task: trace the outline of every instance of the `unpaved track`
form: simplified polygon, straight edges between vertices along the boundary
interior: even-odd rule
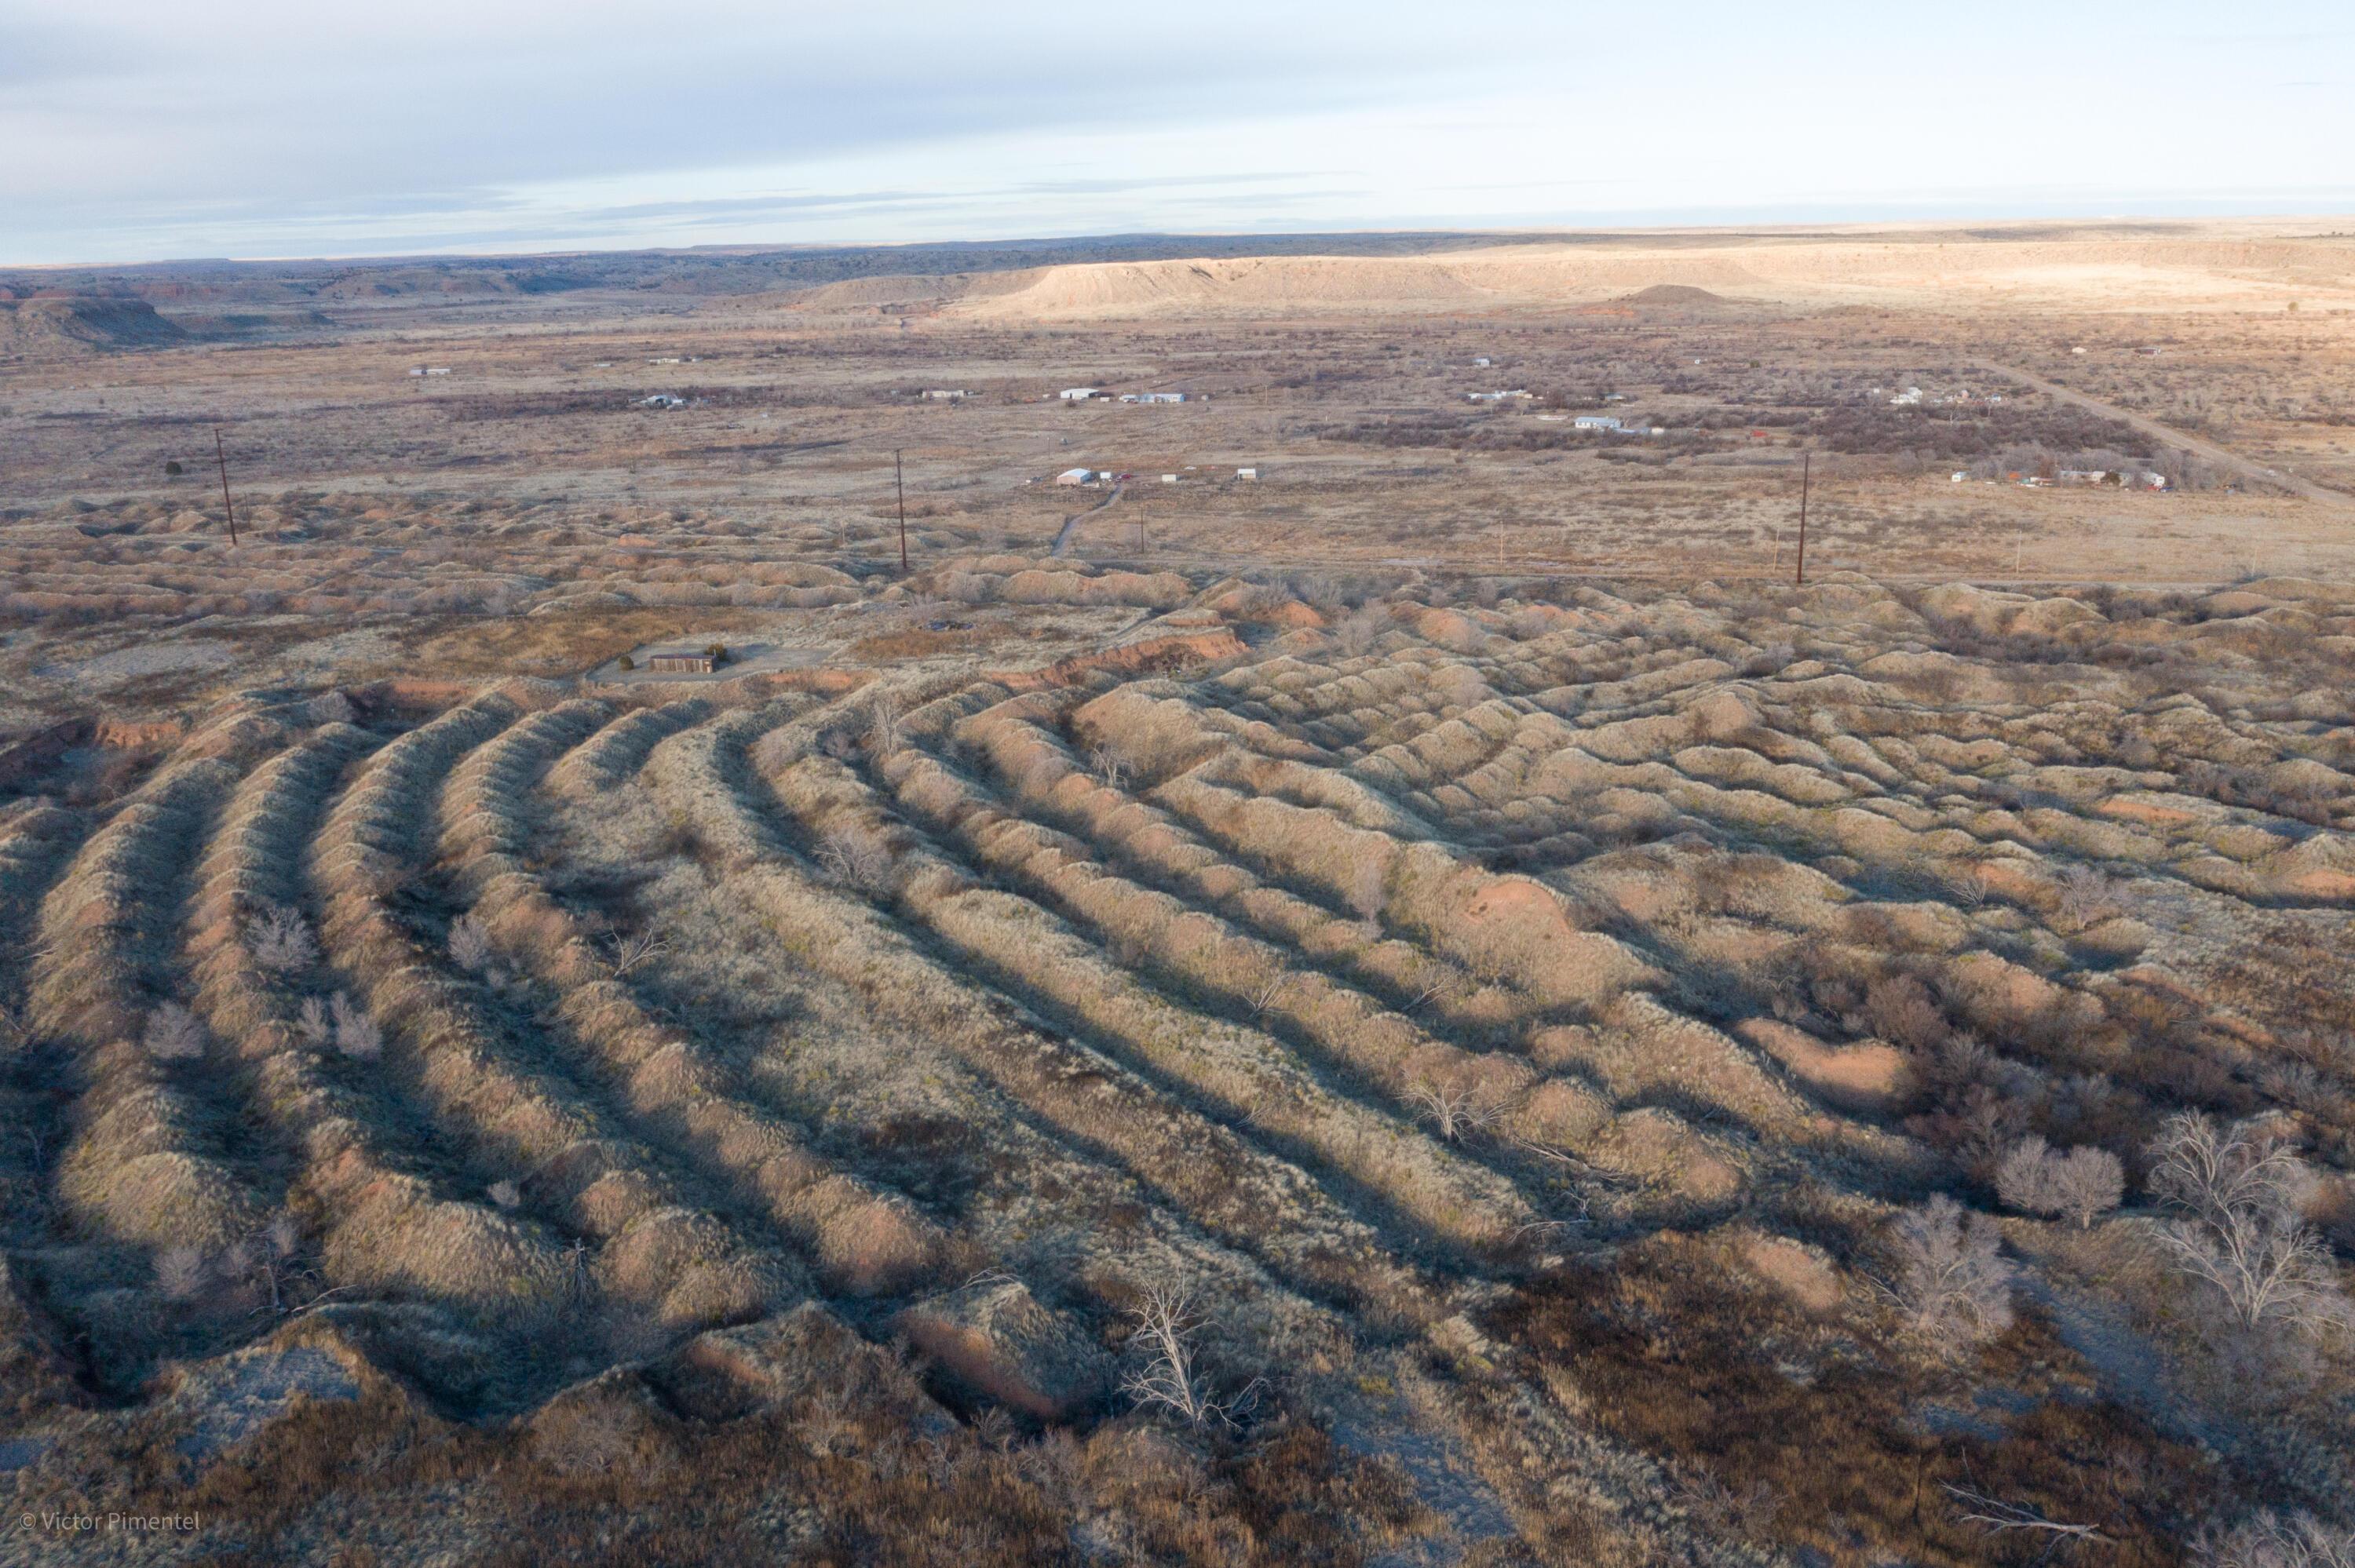
[[[2055,398],[2126,424],[2144,434],[2216,462],[2243,475],[2277,485],[2307,499],[2340,509],[2355,509],[2355,497],[2304,480],[2282,470],[2267,467],[2217,445],[2097,398],[2008,366],[1986,363],[1981,369],[2008,376]]]
[[[1110,493],[1095,505],[1066,518],[1050,548],[1050,556],[1060,557],[1066,554],[1067,547],[1079,524],[1085,518],[1108,508],[1119,499],[1124,488],[1116,483]]]

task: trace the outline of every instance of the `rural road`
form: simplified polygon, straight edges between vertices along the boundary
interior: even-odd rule
[[[2239,473],[2280,486],[2309,500],[2341,508],[2355,506],[2355,497],[2312,482],[2281,470],[2266,467],[2215,444],[2056,383],[2005,365],[1987,364],[1979,368],[2009,377],[2057,399],[2119,421],[2146,435],[2200,456]]]
[[[1123,487],[1116,483],[1111,493],[1096,504],[1067,518],[1057,535],[1050,551],[1050,556],[1058,557],[1065,555],[1067,546],[1078,524],[1085,518],[1107,508],[1119,499]]]

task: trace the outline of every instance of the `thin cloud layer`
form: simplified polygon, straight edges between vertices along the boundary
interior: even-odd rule
[[[1778,15],[1726,4],[1601,14],[1512,0],[1453,15],[1384,0],[1286,10],[1214,0],[1186,7],[754,6],[727,1],[673,14],[608,1],[329,8],[264,0],[218,7],[92,0],[67,17],[0,0],[0,263],[239,255],[933,238],[1148,229],[1315,228],[1875,214],[1887,211],[2197,210],[2350,205],[2355,184],[2342,150],[2355,142],[2355,38],[2320,4],[2275,6],[2262,29],[2220,36],[2211,11],[2189,5],[1978,6],[1967,16],[1918,16],[1849,3]],[[2350,90],[2281,92],[2284,79]]]

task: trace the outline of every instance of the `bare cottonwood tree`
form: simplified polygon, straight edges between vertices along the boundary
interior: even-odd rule
[[[1895,1247],[1899,1267],[1895,1292],[1913,1328],[1931,1342],[1955,1348],[1974,1346],[2002,1332],[2013,1320],[2011,1265],[2000,1255],[2001,1233],[1992,1216],[1966,1213],[1954,1198],[1942,1193],[1900,1216],[1895,1225]]]
[[[382,1043],[381,1028],[365,1012],[352,1004],[346,993],[336,992],[330,1006],[336,1048],[345,1055],[360,1060],[372,1059],[380,1054]]]
[[[1129,762],[1114,749],[1106,746],[1099,746],[1089,750],[1086,760],[1089,770],[1098,781],[1107,789],[1117,790],[1124,789],[1131,772]]]
[[[897,698],[889,695],[877,698],[869,710],[868,734],[869,754],[874,760],[880,761],[895,755],[905,748],[902,710]]]
[[[1452,998],[1465,989],[1467,978],[1460,969],[1433,956],[1424,955],[1418,963],[1414,972],[1405,982],[1408,998],[1404,1011],[1412,1012],[1432,1001]]]
[[[469,914],[458,916],[450,928],[447,946],[450,958],[462,968],[471,971],[480,971],[488,965],[493,955],[489,934],[483,922],[475,916]]]
[[[263,969],[282,975],[297,974],[317,961],[317,947],[310,928],[299,912],[284,906],[272,906],[247,923],[246,933],[253,960]]]
[[[1273,1008],[1293,987],[1297,978],[1289,969],[1271,955],[1243,942],[1231,943],[1221,955],[1222,965],[1241,999],[1255,1019]]]
[[[616,933],[608,946],[613,972],[616,978],[624,977],[634,969],[666,954],[670,950],[668,942],[656,932],[650,929],[632,935]]]
[[[2315,1189],[2315,1176],[2285,1143],[2263,1137],[2246,1122],[2225,1128],[2200,1113],[2184,1113],[2169,1118],[2151,1149],[2150,1189],[2177,1213],[2173,1223],[2156,1234],[2159,1247],[2177,1268],[2214,1287],[2238,1325],[2251,1330],[2275,1325],[2310,1333],[2346,1318],[2348,1303],[2339,1291],[2325,1242],[2304,1220],[2304,1208]]]
[[[1342,619],[1333,629],[1332,638],[1344,655],[1354,658],[1370,652],[1383,635],[1393,628],[1394,621],[1387,607],[1377,603],[1369,603]]]
[[[2060,910],[2064,918],[2078,927],[2094,925],[2119,913],[2121,908],[2114,879],[2097,868],[2082,864],[2070,868],[2061,879]]]
[[[1256,1378],[1238,1394],[1224,1398],[1217,1397],[1209,1380],[1199,1371],[1193,1341],[1200,1322],[1193,1309],[1190,1293],[1181,1285],[1150,1287],[1135,1310],[1136,1324],[1129,1344],[1146,1357],[1145,1365],[1124,1379],[1122,1389],[1141,1407],[1162,1412],[1192,1427],[1234,1424],[1254,1405],[1263,1380]]]
[[[298,1012],[294,1027],[303,1039],[315,1048],[324,1048],[333,1041],[334,1032],[327,1003],[324,999],[314,995],[304,999]]]
[[[202,1025],[186,1007],[168,1001],[149,1013],[141,1040],[145,1049],[159,1061],[185,1061],[202,1057],[205,1048],[205,1033]]]
[[[890,892],[893,855],[879,835],[858,826],[838,826],[826,831],[818,847],[818,863],[826,879],[835,884],[872,897]]]
[[[2008,1206],[2024,1213],[2071,1219],[2082,1228],[2089,1228],[2094,1219],[2117,1206],[2124,1194],[2124,1169],[2116,1157],[2101,1149],[2083,1145],[2065,1151],[2050,1149],[2042,1138],[2032,1135],[2015,1145],[1996,1168],[1996,1184],[1999,1199]]]
[[[174,1245],[164,1249],[154,1260],[153,1268],[157,1288],[167,1299],[183,1302],[193,1301],[204,1292],[210,1273],[208,1261],[201,1249],[188,1245]]]
[[[2204,1532],[2193,1544],[2192,1558],[2201,1568],[2355,1568],[2355,1531],[2327,1524],[2308,1514],[2285,1516],[2267,1510],[2227,1531]]]

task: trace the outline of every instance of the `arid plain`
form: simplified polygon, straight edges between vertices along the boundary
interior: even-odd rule
[[[123,269],[0,274],[0,1475],[7,1515],[198,1514],[198,1529],[0,1536],[0,1561],[1636,1563],[2335,1563],[2355,1549],[2355,222],[1403,237]]]

